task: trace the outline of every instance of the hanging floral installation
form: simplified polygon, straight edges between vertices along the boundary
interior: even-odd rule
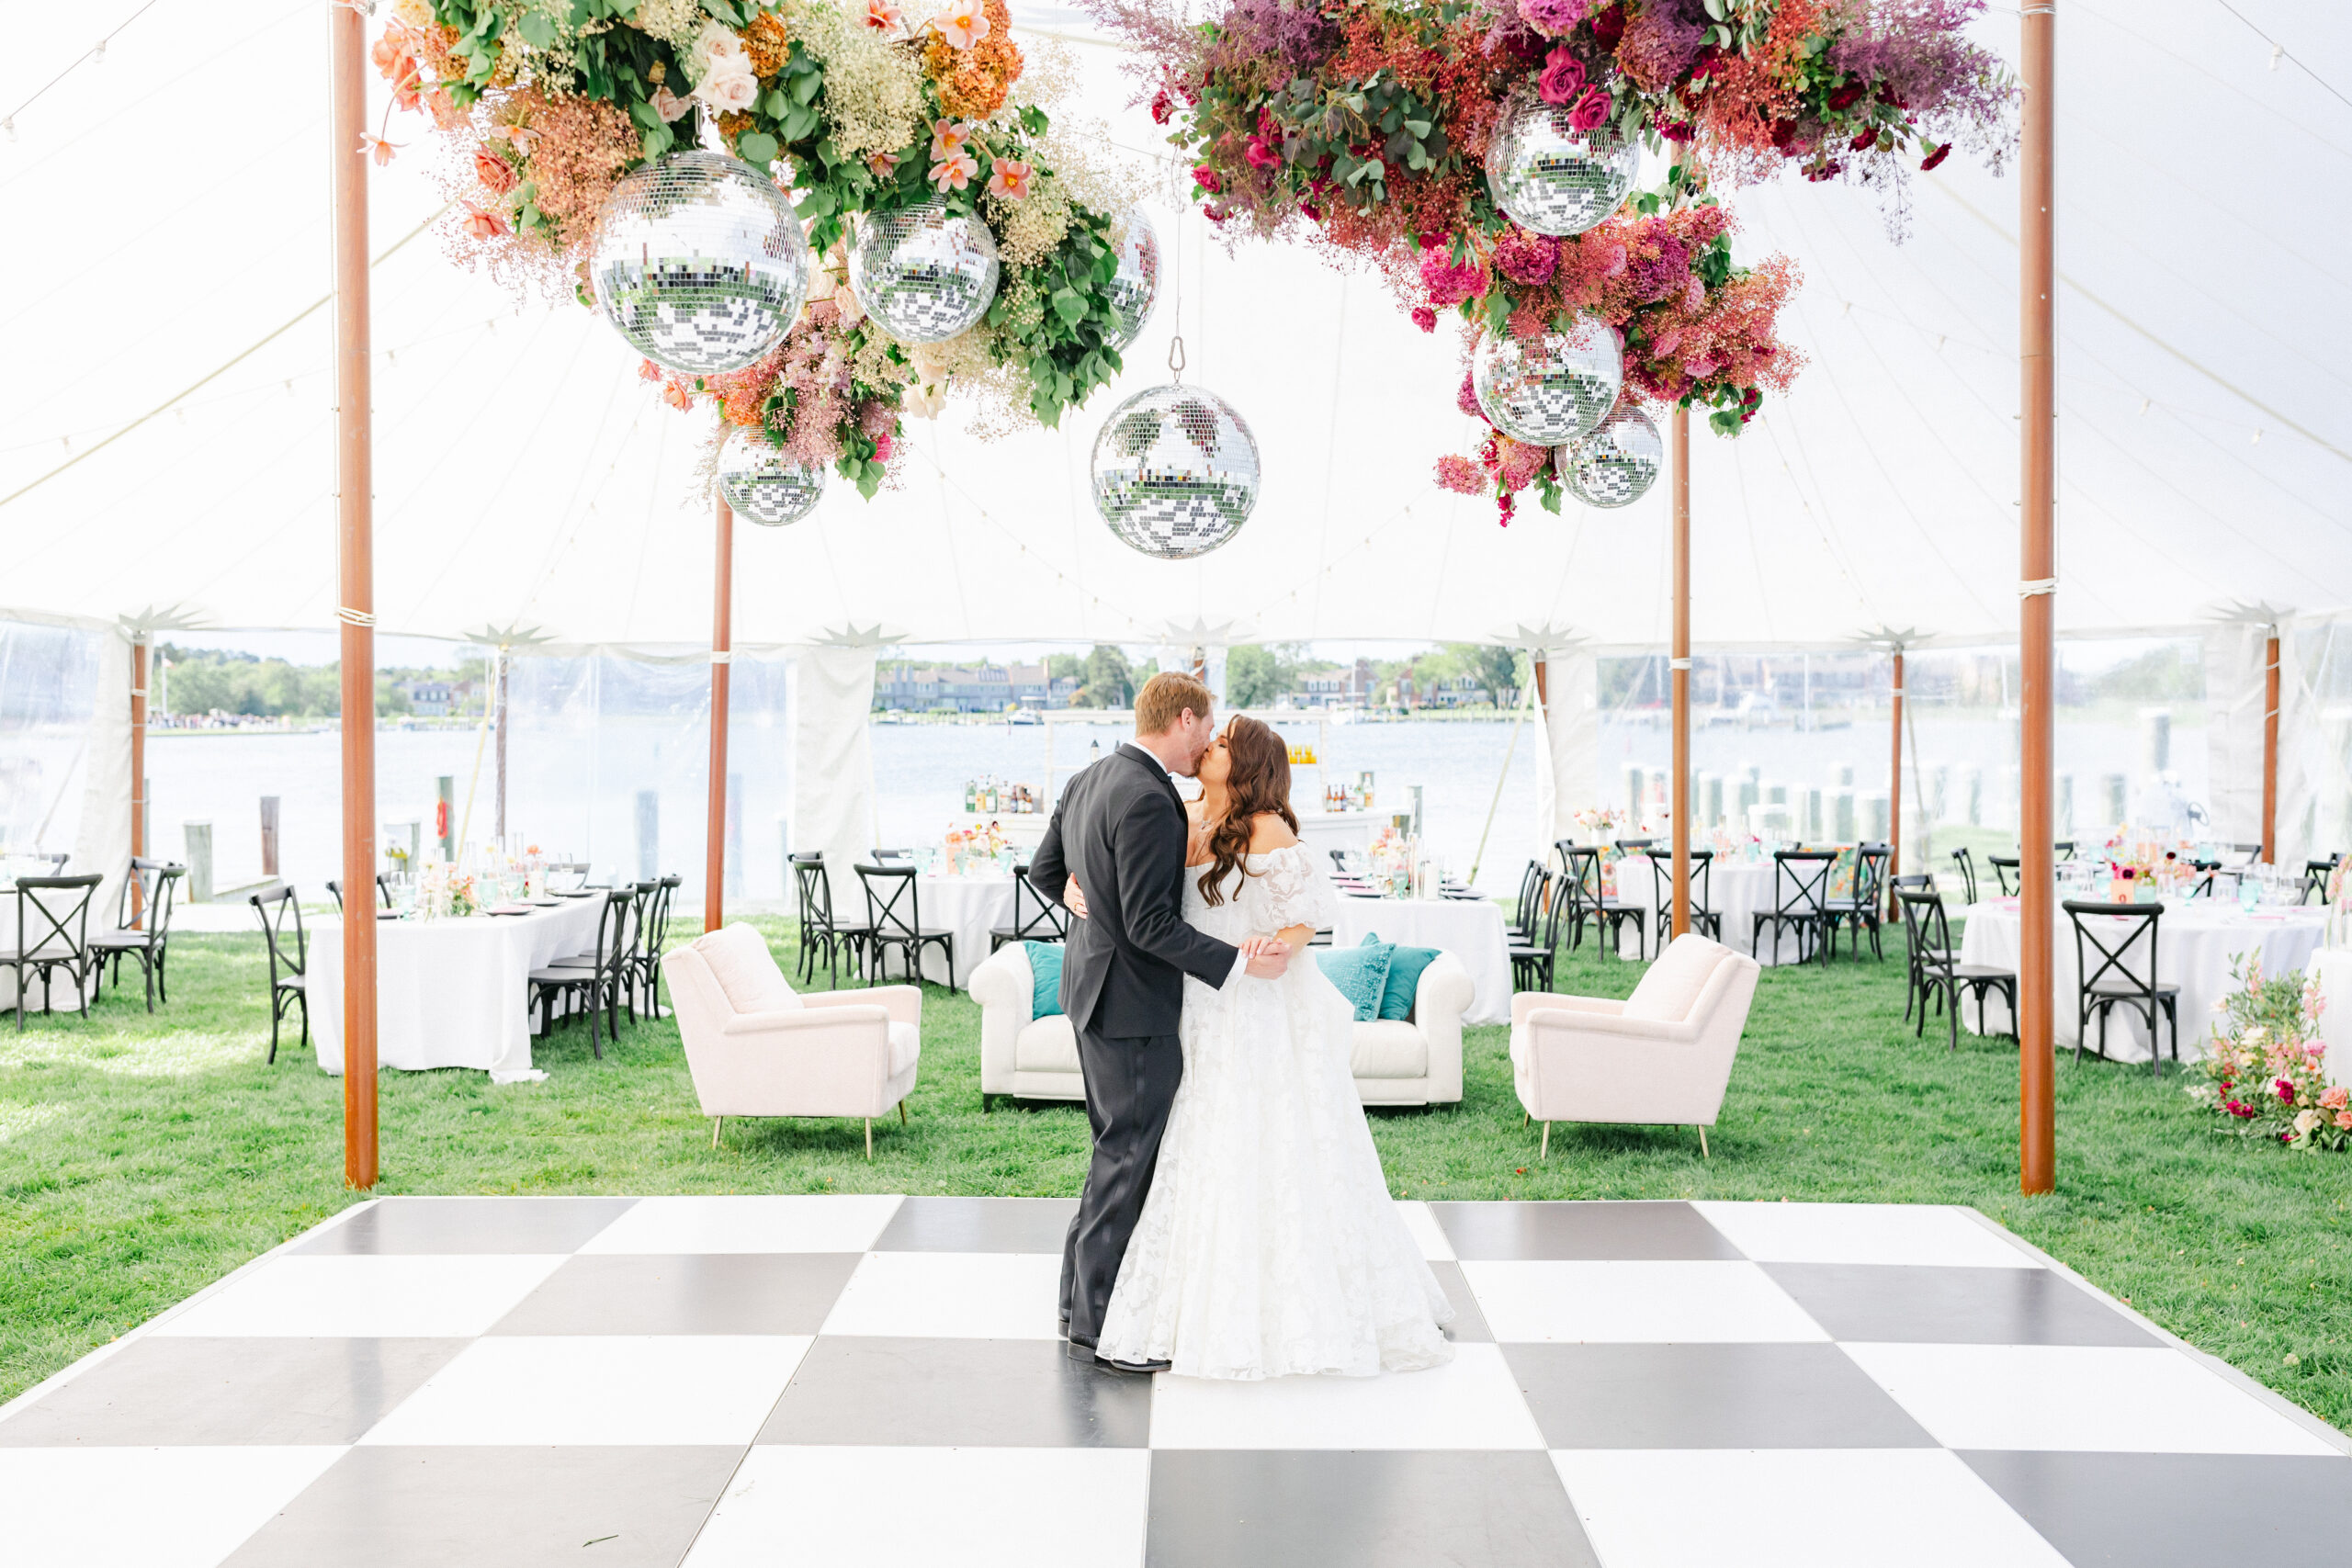
[[[773,175],[790,198],[815,256],[806,303],[781,342],[747,368],[702,376],[643,366],[673,407],[715,406],[727,429],[757,430],[790,460],[837,470],[871,497],[897,456],[904,414],[935,416],[949,388],[978,391],[989,434],[1030,419],[1050,426],[1119,371],[1120,315],[1112,299],[1125,213],[1140,193],[1132,177],[1054,127],[1050,107],[1068,94],[1069,64],[1049,45],[1039,71],[1012,40],[1005,0],[952,0],[937,11],[874,0],[401,0],[372,52],[401,108],[427,113],[447,153],[450,252],[514,287],[537,286],[595,303],[589,263],[608,197],[639,166],[693,148],[705,118],[728,152]],[[848,281],[854,219],[925,206],[986,227],[1002,281],[977,321],[943,342],[900,342],[860,302]],[[388,129],[368,141],[379,164],[396,153]]]
[[[1794,166],[1811,180],[1852,180],[1880,190],[1899,238],[1912,167],[1931,172],[1959,145],[2000,164],[2013,86],[1996,58],[1963,36],[1983,0],[1234,0],[1210,20],[1188,25],[1172,0],[1085,0],[1091,14],[1139,49],[1150,109],[1187,160],[1206,216],[1233,231],[1269,238],[1305,232],[1340,261],[1377,267],[1424,332],[1449,310],[1465,319],[1470,339],[1604,322],[1623,338],[1624,393],[1653,404],[1704,407],[1715,430],[1735,434],[1771,391],[1790,386],[1801,359],[1775,336],[1775,316],[1799,280],[1784,256],[1743,269],[1730,256],[1731,217],[1712,194]],[[1558,133],[1590,137],[1593,165],[1617,158],[1628,186],[1638,148],[1681,152],[1657,190],[1615,188],[1586,220],[1537,232],[1506,210],[1490,176],[1498,149],[1528,110],[1550,111]],[[1495,430],[1475,458],[1444,458],[1438,478],[1448,489],[1496,495],[1507,522],[1513,493],[1538,482],[1554,510],[1559,495],[1548,448]],[[1484,415],[1465,381],[1464,409]]]

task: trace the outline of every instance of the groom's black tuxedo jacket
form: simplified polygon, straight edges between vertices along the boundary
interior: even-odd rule
[[[1114,1039],[1176,1034],[1185,974],[1219,988],[1230,978],[1239,950],[1189,925],[1182,917],[1181,885],[1188,834],[1182,801],[1163,766],[1137,747],[1126,743],[1076,774],[1066,787],[1030,868],[1030,880],[1042,895],[1060,903],[1073,876],[1083,889],[1089,917],[1069,921],[1061,979],[1062,1006],[1075,1028]]]

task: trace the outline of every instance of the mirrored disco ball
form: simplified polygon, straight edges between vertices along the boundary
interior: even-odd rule
[[[719,461],[718,476],[722,495],[736,514],[762,526],[777,527],[796,523],[809,514],[824,493],[827,479],[823,467],[808,467],[789,458],[761,434],[741,430],[729,436]]]
[[[1493,424],[1516,440],[1535,445],[1556,445],[1576,439],[1597,425],[1617,400],[1623,379],[1623,344],[1615,329],[1596,321],[1582,321],[1568,333],[1548,331],[1529,334],[1490,333],[1481,338],[1473,355],[1472,383],[1481,409]]]
[[[1196,388],[1170,384],[1139,392],[1114,410],[1098,434],[1091,454],[1092,487],[1098,511],[1121,539],[1137,551],[1169,560],[1203,555],[1227,542],[1248,518],[1260,493],[1259,453],[1253,435],[1240,416],[1220,398]]]
[[[1114,351],[1123,352],[1140,336],[1156,303],[1161,257],[1156,232],[1141,209],[1130,209],[1124,216],[1125,236],[1120,245],[1117,270],[1108,291],[1120,324],[1108,344]]]
[[[742,369],[773,349],[789,329],[807,294],[810,265],[808,247],[786,195],[767,175],[729,155],[696,151],[669,154],[631,173],[617,183],[605,203],[591,264],[591,281],[601,311],[633,348],[660,366],[692,376]]]
[[[1571,126],[1569,107],[1546,104],[1532,93],[1521,93],[1504,111],[1502,120],[1491,136],[1485,164],[1491,195],[1497,205],[1525,229],[1554,236],[1580,234],[1611,215],[1623,201],[1636,176],[1640,148],[1637,141],[1623,139],[1606,126],[1583,132]]]
[[[1659,432],[1646,412],[1630,400],[1620,400],[1591,432],[1555,451],[1555,458],[1560,480],[1569,493],[1587,505],[1605,509],[1625,506],[1641,497],[1656,480],[1664,467],[1664,446]]]
[[[949,217],[940,202],[928,203],[861,217],[856,242],[849,256],[848,280],[860,304],[899,342],[910,344],[943,342],[965,333],[980,320],[996,296],[1001,268],[993,237],[984,223],[970,217]]]

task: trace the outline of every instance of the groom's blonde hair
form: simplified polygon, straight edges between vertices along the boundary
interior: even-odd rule
[[[1190,708],[1204,724],[1213,717],[1213,695],[1204,683],[1190,674],[1176,671],[1163,671],[1151,676],[1136,696],[1136,734],[1144,737],[1159,736],[1172,728],[1182,712]]]

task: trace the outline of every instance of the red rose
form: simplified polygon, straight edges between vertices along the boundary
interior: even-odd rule
[[[1710,77],[1716,65],[1721,62],[1722,54],[1716,46],[1709,45],[1702,49],[1693,62],[1690,73],[1690,79],[1694,82],[1702,81]]]
[[[1423,333],[1433,333],[1437,319],[1435,310],[1428,306],[1421,306],[1414,309],[1411,313],[1411,320]]]
[[[1690,141],[1694,134],[1694,129],[1690,124],[1667,121],[1661,118],[1655,122],[1657,130],[1667,141],[1679,144]]]
[[[1446,236],[1441,232],[1421,232],[1416,237],[1419,247],[1424,251],[1433,250],[1445,243]]]
[[[1174,106],[1172,97],[1167,89],[1163,87],[1155,94],[1150,105],[1150,112],[1155,123],[1166,124],[1171,117]]]
[[[1853,138],[1849,144],[1850,149],[1857,152],[1868,150],[1874,145],[1878,134],[1875,128],[1865,128]]]
[[[1507,527],[1515,512],[1515,497],[1508,491],[1498,497],[1498,525]]]
[[[1602,125],[1608,118],[1610,107],[1610,96],[1598,86],[1588,88],[1570,113],[1570,126],[1580,131],[1591,130]]]
[[[1921,165],[1922,172],[1932,171],[1945,160],[1952,150],[1953,144],[1949,141],[1940,145],[1924,160]]]
[[[1193,174],[1196,186],[1204,192],[1214,195],[1222,193],[1222,180],[1212,166],[1205,164],[1195,167]]]
[[[1253,167],[1265,168],[1278,167],[1282,160],[1262,139],[1252,137],[1245,148],[1245,161]]]
[[[1586,71],[1582,62],[1565,46],[1553,48],[1547,56],[1544,67],[1538,78],[1538,95],[1544,103],[1564,107],[1576,101],[1586,85]]]
[[[1319,222],[1320,219],[1319,208],[1315,203],[1302,202],[1300,206],[1300,211],[1312,221]]]
[[[1591,29],[1596,41],[1605,50],[1613,52],[1627,28],[1627,18],[1622,7],[1613,7],[1591,17]]]
[[[1867,94],[1867,87],[1858,81],[1849,83],[1836,89],[1831,93],[1827,100],[1828,107],[1835,111],[1845,110],[1862,98]]]

